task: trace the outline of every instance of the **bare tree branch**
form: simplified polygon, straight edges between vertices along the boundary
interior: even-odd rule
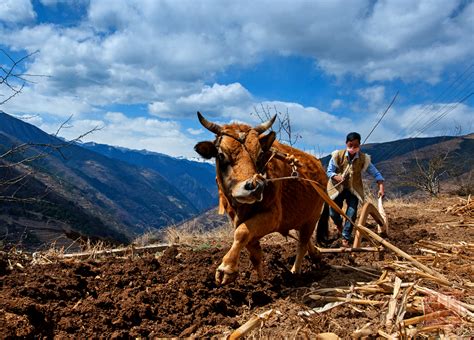
[[[440,180],[449,174],[448,165],[448,158],[451,154],[451,151],[441,152],[428,160],[429,161],[421,161],[416,153],[414,158],[416,167],[410,171],[405,170],[405,172],[400,175],[403,184],[419,189],[435,197],[439,195],[440,191]]]
[[[0,65],[0,86],[4,86],[10,90],[10,94],[8,94],[4,100],[0,102],[0,106],[4,104],[22,92],[26,83],[35,83],[27,78],[30,77],[49,77],[46,75],[33,74],[18,72],[15,70],[26,60],[39,52],[38,50],[23,56],[17,60],[13,59],[5,50],[1,49],[0,48],[0,52],[4,54],[11,62],[11,65]],[[13,85],[10,81],[12,79],[20,80],[21,84],[19,85]],[[6,95],[0,94],[1,97]]]
[[[59,126],[56,132],[51,138],[51,143],[47,143],[25,142],[18,145],[12,145],[6,150],[4,149],[0,155],[0,169],[2,172],[0,175],[0,201],[20,202],[34,202],[41,201],[46,196],[46,192],[42,195],[35,194],[38,197],[17,197],[18,193],[28,186],[29,181],[38,169],[38,161],[56,152],[60,154],[62,158],[66,158],[62,151],[63,149],[79,142],[86,136],[102,129],[97,126],[73,139],[68,141],[62,141],[58,142],[55,140],[63,129],[70,127],[71,116]],[[0,65],[0,88],[6,89],[10,92],[8,96],[0,102],[0,106],[12,99],[21,93],[27,83],[33,83],[26,77],[46,77],[43,75],[36,75],[17,71],[21,63],[36,54],[40,51],[32,52],[16,60],[9,55],[5,50],[0,49],[0,52],[4,54],[10,61],[10,65]],[[22,84],[16,85],[10,82],[11,79],[18,80]],[[10,194],[5,194],[10,191]],[[1,109],[0,112],[4,113]]]
[[[299,134],[293,132],[292,127],[290,116],[288,108],[284,114],[276,108],[276,106],[271,107],[267,105],[268,106],[264,106],[262,102],[259,108],[254,105],[254,112],[250,113],[250,115],[254,115],[262,122],[267,121],[275,115],[277,116],[277,121],[272,127],[272,129],[277,135],[278,140],[291,146],[293,146],[303,137]]]

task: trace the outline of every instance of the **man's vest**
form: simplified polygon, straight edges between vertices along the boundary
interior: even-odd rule
[[[341,184],[331,179],[328,182],[327,190],[331,199],[335,199],[344,189],[348,189],[358,198],[360,203],[364,202],[364,191],[362,179],[362,172],[367,169],[371,162],[371,156],[359,151],[359,158],[353,159],[350,164],[347,156],[346,158],[346,149],[342,150],[337,150],[332,153],[332,157],[337,167],[336,173],[342,176],[344,180]]]

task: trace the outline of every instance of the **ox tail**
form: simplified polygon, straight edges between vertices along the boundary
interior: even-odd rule
[[[329,231],[329,207],[327,203],[324,203],[320,217],[316,229],[316,240],[318,245],[322,246],[327,245],[328,241]]]

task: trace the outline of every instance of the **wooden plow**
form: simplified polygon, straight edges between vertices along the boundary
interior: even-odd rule
[[[383,252],[385,247],[376,245],[369,247],[361,247],[362,237],[367,235],[367,231],[363,232],[359,226],[369,230],[365,227],[368,217],[371,216],[377,224],[377,233],[387,235],[388,233],[388,220],[384,211],[382,202],[382,198],[378,198],[378,210],[373,204],[366,202],[363,206],[358,220],[355,226],[356,228],[355,235],[352,247],[326,248],[318,247],[317,249],[322,253],[347,253],[370,252]],[[373,244],[372,238],[368,238]]]
[[[371,251],[372,252],[380,251],[386,248],[391,250],[401,257],[410,262],[416,267],[427,275],[434,278],[450,286],[450,282],[441,274],[423,264],[408,254],[392,244],[365,226],[368,217],[372,216],[378,225],[378,232],[388,231],[388,220],[384,211],[381,196],[378,201],[379,210],[373,204],[366,202],[363,207],[358,221],[355,224],[344,212],[328,195],[325,189],[315,182],[311,181],[313,187],[324,200],[325,202],[354,226],[356,232],[353,247],[342,250],[339,248],[332,249],[328,248],[318,248],[322,253],[326,253],[330,252],[337,253],[349,252],[350,253]],[[363,237],[378,243],[382,247],[369,247],[361,248],[360,244]]]

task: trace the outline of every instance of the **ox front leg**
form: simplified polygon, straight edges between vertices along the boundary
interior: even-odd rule
[[[250,252],[251,260],[254,265],[258,275],[262,276],[262,252],[258,240],[262,237],[274,231],[275,222],[274,219],[276,214],[271,211],[266,213],[262,213],[246,221],[238,226],[234,233],[234,240],[230,249],[223,259],[221,264],[217,269],[215,277],[217,284],[226,284],[235,280],[238,276],[240,252],[245,246]]]
[[[225,285],[234,281],[238,277],[239,263],[240,253],[243,248],[247,246],[251,238],[251,234],[245,222],[237,227],[234,233],[234,240],[232,245],[230,249],[224,257],[219,267],[217,268],[215,278],[217,284]]]

